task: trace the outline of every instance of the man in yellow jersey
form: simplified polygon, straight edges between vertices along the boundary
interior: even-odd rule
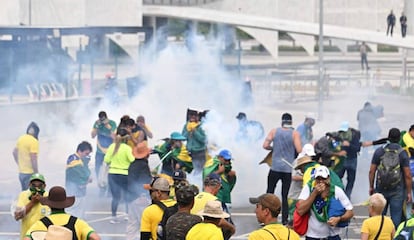
[[[285,240],[299,240],[300,238],[298,234],[294,231],[286,227],[277,221],[278,216],[281,210],[281,202],[279,198],[273,194],[267,193],[255,198],[250,198],[249,200],[251,204],[256,204],[255,214],[257,219],[259,223],[263,223],[264,227],[258,230],[254,231],[249,235],[248,240],[272,239]]]
[[[32,234],[34,232],[43,231],[47,231],[48,227],[52,225],[56,225],[63,226],[67,228],[72,231],[73,235],[76,235],[76,239],[81,240],[100,240],[99,236],[91,226],[83,220],[66,213],[65,214],[65,209],[73,205],[75,201],[75,197],[73,196],[68,197],[64,188],[59,186],[55,186],[50,189],[48,197],[41,197],[39,202],[50,207],[52,211],[51,215],[43,218],[35,222],[26,233],[24,240],[29,240],[33,239]]]
[[[216,173],[212,173],[204,179],[204,191],[196,195],[194,199],[194,205],[190,212],[193,214],[199,214],[197,213],[203,210],[206,205],[207,201],[216,201],[222,204],[216,196],[221,188],[221,176]],[[235,226],[223,218],[219,225],[223,231],[226,239],[233,235],[235,231]]]
[[[22,191],[26,190],[27,186],[29,186],[29,181],[33,173],[38,173],[38,161],[37,163],[38,158],[39,146],[38,140],[39,128],[35,122],[31,122],[27,128],[26,134],[20,136],[13,151],[13,156],[15,161],[18,166],[19,170],[19,178],[21,185]]]
[[[30,181],[29,188],[24,191],[20,192],[17,202],[16,209],[14,213],[15,220],[22,220],[21,224],[21,228],[20,239],[24,237],[28,229],[37,221],[43,217],[50,214],[50,207],[43,205],[39,202],[41,196],[46,195],[47,197],[47,193],[45,190],[46,185],[44,176],[38,173],[36,173],[31,175]]]
[[[221,204],[219,201],[212,200],[207,202],[203,209],[197,214],[203,217],[203,222],[197,224],[192,227],[189,231],[186,236],[186,240],[207,240],[212,239],[219,240],[223,240],[222,228],[220,223],[226,218],[230,216],[228,213],[223,212]]]
[[[155,240],[159,239],[157,235],[162,233],[162,229],[159,231],[159,224],[162,220],[163,216],[165,212],[161,207],[162,206],[166,208],[176,205],[176,201],[169,198],[170,185],[167,179],[159,177],[151,184],[150,194],[153,202],[150,206],[146,207],[142,213],[141,224],[141,233],[140,240]],[[178,211],[178,205],[177,208]]]

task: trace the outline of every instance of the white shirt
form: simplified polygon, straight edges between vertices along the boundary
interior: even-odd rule
[[[326,222],[319,222],[314,212],[310,210],[311,215],[310,216],[308,224],[308,229],[306,233],[306,236],[314,238],[325,238],[329,236],[333,236],[341,234],[341,228],[337,227],[333,227],[329,226]],[[344,208],[347,210],[352,210],[353,206],[343,190],[339,187],[335,185],[335,198],[339,200]],[[302,189],[298,199],[301,200],[306,200],[310,195],[310,190],[308,185],[306,184]]]

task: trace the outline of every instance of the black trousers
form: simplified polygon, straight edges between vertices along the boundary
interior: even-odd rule
[[[291,183],[291,173],[279,172],[275,172],[277,171],[270,170],[268,176],[267,194],[268,193],[274,193],[277,184],[280,179],[282,182],[282,223],[287,225],[288,221],[289,208],[288,205],[288,194]]]
[[[402,37],[404,38],[406,36],[407,26],[406,24],[401,24],[401,29]]]
[[[392,36],[393,35],[393,31],[394,25],[392,24],[388,24],[387,27],[387,36],[390,31],[390,35]]]

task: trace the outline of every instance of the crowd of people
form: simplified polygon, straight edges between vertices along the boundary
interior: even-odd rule
[[[281,118],[281,126],[270,130],[263,141],[263,148],[270,151],[268,160],[269,168],[266,193],[256,198],[250,198],[251,204],[256,204],[255,213],[258,221],[263,227],[251,233],[248,239],[299,239],[302,234],[309,240],[320,239],[340,239],[341,228],[346,227],[354,214],[351,199],[356,176],[358,158],[369,158],[371,162],[369,173],[369,210],[370,218],[365,221],[361,229],[361,239],[373,239],[376,233],[389,239],[404,231],[404,227],[399,227],[400,223],[410,226],[413,222],[400,207],[412,202],[412,189],[410,159],[414,152],[414,125],[402,132],[396,128],[390,129],[386,138],[380,138],[381,132],[377,119],[383,117],[383,108],[366,102],[357,115],[358,129],[351,127],[347,121],[342,122],[337,130],[327,132],[322,138],[314,139],[313,128],[317,118],[313,113],[307,113],[304,120],[295,130],[291,113],[284,113]],[[150,148],[147,141],[154,136],[142,115],[134,119],[125,114],[117,124],[104,111],[98,112],[98,118],[93,124],[91,136],[97,139],[95,155],[95,172],[100,196],[111,196],[111,224],[121,224],[118,208],[120,204],[125,204],[127,215],[126,239],[175,239],[229,239],[237,231],[231,216],[231,194],[236,184],[237,176],[233,168],[233,156],[231,150],[223,149],[213,156],[209,156],[207,135],[203,127],[203,119],[209,111],[197,111],[188,109],[187,120],[181,132],[173,132],[160,144]],[[22,221],[20,239],[37,239],[39,231],[42,235],[64,233],[74,239],[100,239],[98,233],[83,220],[85,211],[85,199],[87,188],[93,177],[89,167],[93,146],[88,142],[82,141],[66,161],[65,187],[55,186],[46,191],[46,179],[38,171],[37,163],[39,126],[33,122],[28,126],[26,133],[18,139],[13,155],[19,169],[19,178],[22,189],[15,212],[15,219]],[[240,112],[236,117],[239,121],[239,129],[236,138],[248,138],[246,128],[250,126],[264,132],[260,123],[247,120],[246,114]],[[188,181],[186,176],[190,173],[200,175],[203,185],[197,186]],[[150,154],[157,154],[161,161],[152,171],[148,163]],[[307,229],[299,229],[295,222],[304,217]],[[280,179],[282,186],[280,199],[274,193]],[[372,157],[369,151],[360,155],[361,148],[375,148]],[[386,215],[389,206],[390,217],[380,217]],[[257,144],[258,136],[254,135],[253,139]]]

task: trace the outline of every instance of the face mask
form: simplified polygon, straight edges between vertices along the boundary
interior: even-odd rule
[[[29,199],[30,201],[32,196],[37,194],[38,192],[39,194],[39,195],[43,196],[45,192],[46,191],[42,188],[35,187],[31,186],[30,188],[31,196],[30,194]]]
[[[91,159],[91,157],[90,156],[86,156],[82,158],[82,160],[84,163],[84,164],[88,165]]]
[[[230,164],[226,165],[224,165],[225,173],[227,173],[231,171],[232,169],[232,165]]]

